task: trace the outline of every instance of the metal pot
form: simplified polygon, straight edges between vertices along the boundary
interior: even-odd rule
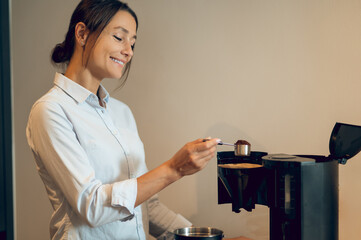
[[[177,240],[222,240],[224,236],[222,231],[218,229],[209,227],[186,227],[188,228],[184,228],[176,229],[174,232],[174,239]]]

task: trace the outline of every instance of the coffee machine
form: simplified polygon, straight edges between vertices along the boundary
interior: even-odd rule
[[[332,131],[329,143],[330,156],[307,155],[269,154],[265,152],[252,151],[249,156],[235,156],[233,152],[217,152],[218,174],[218,204],[232,203],[232,211],[239,212],[241,208],[251,212],[257,204],[268,206],[270,211],[270,240],[338,240],[338,234],[339,177],[338,172],[339,164],[346,164],[348,160],[361,151],[361,126],[340,123],[336,123]]]

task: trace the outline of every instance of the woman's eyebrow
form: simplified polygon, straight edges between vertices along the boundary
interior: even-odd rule
[[[129,34],[129,31],[121,26],[114,27],[115,30],[121,29],[120,30],[127,34]],[[137,36],[135,35],[131,38],[136,39],[137,39]]]

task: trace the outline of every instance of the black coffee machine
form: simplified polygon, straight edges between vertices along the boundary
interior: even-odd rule
[[[332,132],[329,144],[330,156],[306,155],[269,154],[265,152],[251,152],[250,156],[235,156],[233,152],[217,152],[218,174],[218,204],[232,203],[232,211],[239,212],[241,208],[250,211],[255,208],[255,204],[267,205],[270,210],[270,240],[338,240],[338,199],[339,190],[338,170],[339,164],[346,164],[347,160],[351,158],[361,151],[361,126],[352,125],[340,123],[336,123]],[[247,163],[245,167],[236,167],[243,165],[239,163]]]

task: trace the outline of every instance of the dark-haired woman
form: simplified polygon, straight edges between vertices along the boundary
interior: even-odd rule
[[[138,22],[135,13],[125,4],[116,0],[84,0],[79,3],[72,16],[66,39],[53,50],[52,59],[54,63],[65,63],[66,69],[64,74],[56,73],[53,88],[33,105],[29,118],[26,132],[29,144],[33,153],[39,174],[44,183],[54,211],[50,223],[50,231],[51,239],[122,239],[126,240],[147,238],[148,230],[154,236],[160,239],[172,238],[171,232],[175,229],[192,225],[187,220],[169,210],[159,202],[156,194],[165,187],[183,177],[197,172],[202,169],[214,155],[218,139],[214,139],[204,142],[200,139],[188,143],[169,160],[151,171],[147,170],[144,160],[144,147],[138,136],[136,125],[130,109],[123,103],[111,98],[100,82],[105,78],[125,78],[128,73],[135,45]]]

